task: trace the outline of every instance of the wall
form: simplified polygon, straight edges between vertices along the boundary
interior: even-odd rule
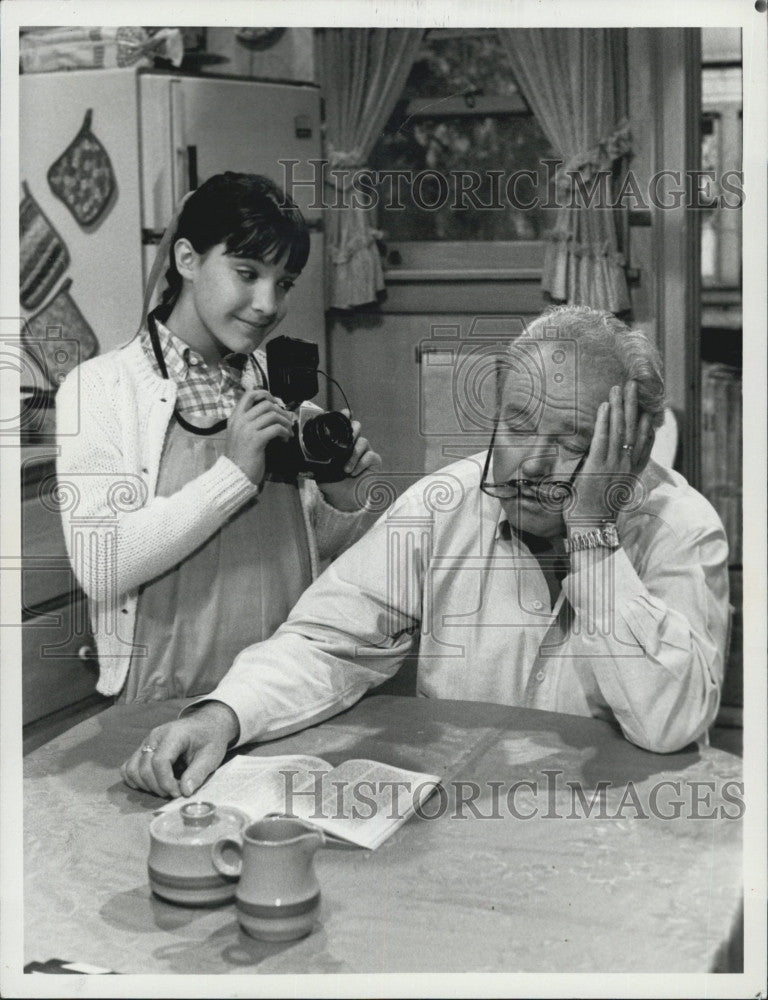
[[[470,454],[487,447],[491,432],[488,417],[493,384],[483,377],[496,367],[486,359],[504,349],[510,337],[520,332],[520,324],[538,314],[545,305],[537,278],[489,280],[456,279],[439,281],[412,271],[407,278],[391,276],[386,300],[379,311],[330,316],[328,331],[329,356],[333,374],[348,394],[355,417],[361,421],[366,436],[383,456],[383,468],[398,493],[425,471],[433,471],[463,454]],[[456,413],[453,399],[463,402],[482,384],[484,420],[471,400]],[[457,398],[454,387],[460,385]]]
[[[631,291],[634,316],[656,339],[663,358],[668,402],[683,419],[681,426],[682,470],[694,487],[699,484],[700,404],[700,369],[699,348],[700,326],[700,268],[698,214],[682,205],[676,208],[656,208],[631,214],[628,257],[630,266],[637,271],[639,280]],[[652,176],[663,170],[683,172],[698,167],[700,155],[701,65],[700,33],[695,29],[634,29],[628,31],[629,114],[633,139],[633,153],[630,165],[641,191],[648,192]],[[673,178],[661,186],[662,197],[676,185]]]
[[[237,28],[218,28],[208,27],[206,31],[206,52],[223,57],[227,62],[203,67],[203,72],[220,73],[299,82],[316,82],[313,32],[313,28],[290,28],[273,44],[262,50],[252,50],[237,39]]]

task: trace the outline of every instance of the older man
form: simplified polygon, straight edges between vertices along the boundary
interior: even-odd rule
[[[271,639],[243,650],[217,689],[175,721],[153,730],[122,769],[126,783],[164,795],[190,794],[220,762],[229,746],[279,736],[317,722],[350,706],[367,690],[391,676],[418,644],[418,693],[424,696],[497,702],[616,720],[629,741],[650,750],[669,753],[705,734],[717,711],[728,620],[727,543],[715,511],[681,476],[649,460],[654,430],[662,420],[664,391],[657,353],[648,340],[610,315],[583,307],[561,307],[543,315],[510,348],[489,452],[463,460],[417,482],[358,544],[338,559],[302,597],[289,618]],[[183,757],[186,768],[177,782],[172,766]]]

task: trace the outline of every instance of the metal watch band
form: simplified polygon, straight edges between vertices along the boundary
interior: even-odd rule
[[[572,532],[569,538],[565,540],[564,546],[567,553],[602,547],[613,549],[617,548],[620,544],[615,524],[609,524],[599,528]]]

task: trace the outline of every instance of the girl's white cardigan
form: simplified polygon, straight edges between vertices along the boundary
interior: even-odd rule
[[[154,371],[137,337],[123,348],[98,356],[74,369],[61,386],[56,397],[58,445],[56,500],[62,515],[65,542],[76,577],[88,598],[92,626],[97,644],[100,668],[97,690],[108,696],[121,690],[130,664],[139,586],[180,562],[214,533],[257,489],[238,466],[222,455],[210,469],[169,497],[157,497],[155,492],[162,449],[176,399],[176,383],[161,379]],[[340,512],[326,503],[313,480],[300,479],[300,491],[314,578],[321,560],[337,555],[360,536],[371,522],[364,512]]]

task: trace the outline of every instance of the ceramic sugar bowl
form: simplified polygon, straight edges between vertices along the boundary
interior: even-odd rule
[[[235,895],[237,879],[221,873],[214,866],[211,853],[213,844],[223,838],[240,839],[244,828],[249,821],[247,816],[238,809],[227,807],[217,807],[207,802],[188,802],[179,808],[156,816],[150,824],[150,848],[148,862],[149,883],[154,893],[166,900],[188,906],[213,906],[231,901]]]

